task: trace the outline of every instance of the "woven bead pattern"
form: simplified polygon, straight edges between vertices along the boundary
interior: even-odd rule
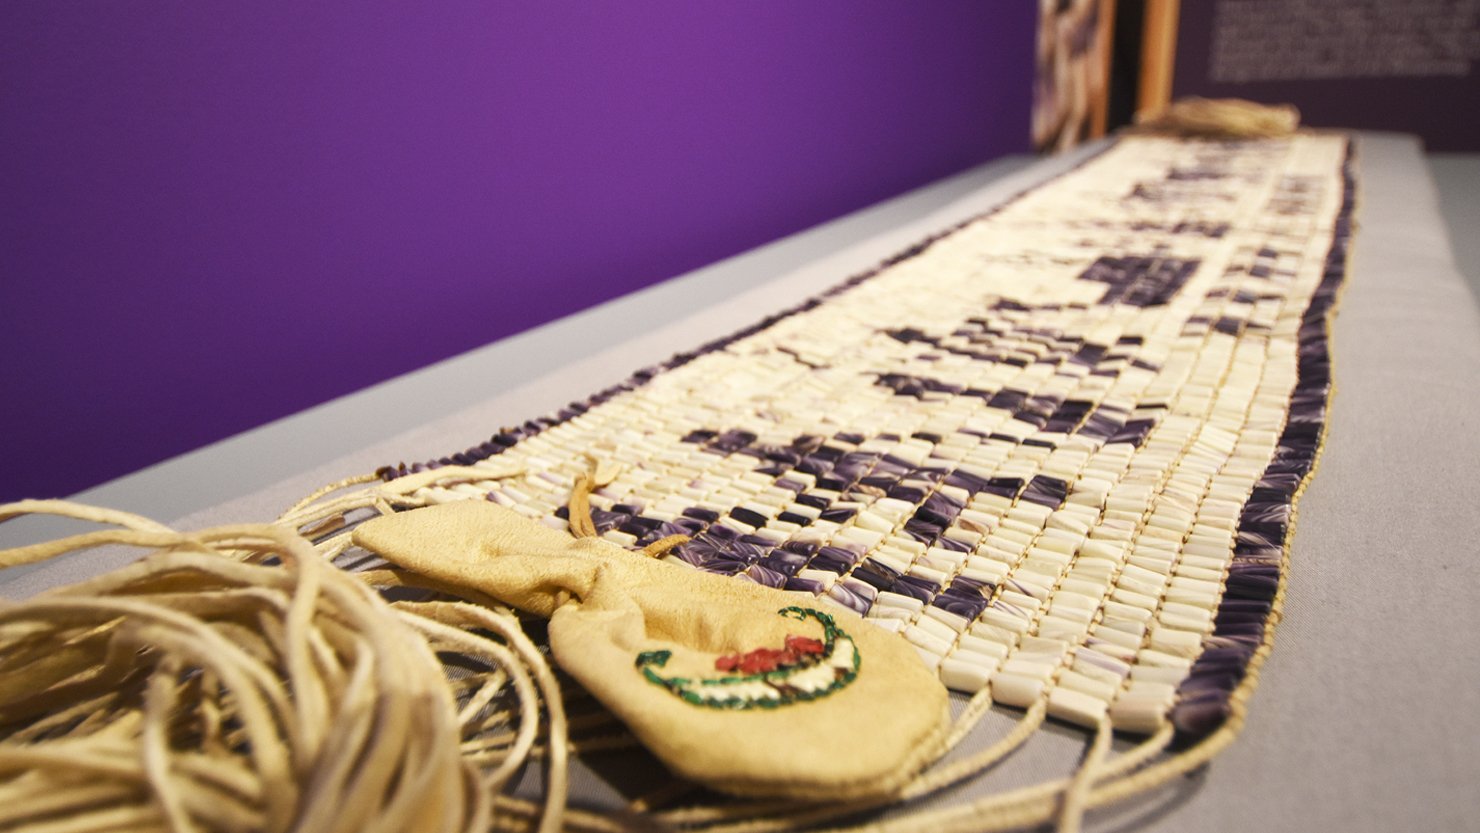
[[[487,498],[563,529],[567,500],[590,455],[623,465],[618,476],[591,496],[593,521],[604,538],[634,549],[676,533],[693,537],[666,556],[673,563],[830,599],[907,638],[950,687],[1023,708],[1046,697],[1050,715],[1089,727],[1108,717],[1120,731],[1151,732],[1171,718],[1185,737],[1216,729],[1272,614],[1294,500],[1318,452],[1330,385],[1325,324],[1345,269],[1353,190],[1345,138],[1302,134],[1291,139],[1217,143],[1142,137],[1123,139],[1086,164],[813,299],[567,407],[434,463],[471,465],[495,455],[526,468],[524,476],[429,489],[432,500]],[[388,478],[426,466],[383,469]]]

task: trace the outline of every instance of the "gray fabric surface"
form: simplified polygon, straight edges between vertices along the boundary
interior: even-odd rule
[[[1238,791],[1241,802],[1197,800],[1178,814],[1183,825],[1203,829],[1463,830],[1480,828],[1480,803],[1472,786],[1480,763],[1475,746],[1480,715],[1480,651],[1474,639],[1480,615],[1474,600],[1480,566],[1475,557],[1480,531],[1476,378],[1480,368],[1480,316],[1454,265],[1416,143],[1395,136],[1366,136],[1360,145],[1359,228],[1347,287],[1334,326],[1335,393],[1328,439],[1318,472],[1300,504],[1285,615],[1243,738],[1212,766],[1207,792]]]
[[[1480,232],[1480,176],[1480,154],[1428,154],[1427,162],[1437,188],[1440,206],[1447,225],[1456,264],[1477,298],[1480,298]]]
[[[1359,146],[1359,224],[1349,279],[1333,329],[1336,391],[1329,438],[1317,475],[1301,502],[1284,618],[1242,736],[1205,771],[1119,808],[1091,813],[1090,830],[1480,830],[1480,797],[1473,785],[1480,772],[1480,646],[1475,587],[1480,583],[1480,485],[1475,380],[1480,368],[1480,311],[1456,270],[1419,145],[1407,137],[1364,133]],[[974,213],[1074,162],[1075,158],[1048,161],[965,194],[949,193],[949,205],[918,203],[891,214],[891,226],[796,250],[770,249],[744,256],[716,272],[674,281],[626,301],[617,337],[596,325],[594,336],[568,344],[568,364],[537,365],[539,376],[463,410],[180,520],[181,526],[270,518],[314,486],[387,463],[435,456],[484,440],[495,427],[529,418],[624,377],[630,370],[739,327],[840,280],[937,228]],[[1083,734],[1055,725],[986,777],[945,799],[955,801],[1068,774],[1083,748]],[[659,776],[633,771],[621,758],[574,772],[576,804],[603,805]],[[0,573],[0,594],[14,597],[87,574],[129,557],[104,553],[32,571]],[[453,381],[470,384],[494,368],[517,375],[519,354],[498,345],[479,352]],[[1012,720],[1005,709],[978,731],[972,745],[986,744]],[[290,445],[271,452],[290,462],[297,450]],[[704,293],[724,303],[687,306]]]

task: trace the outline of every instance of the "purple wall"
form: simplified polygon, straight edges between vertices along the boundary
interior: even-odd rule
[[[403,3],[69,2],[12,0],[0,5],[0,449],[0,498],[63,495],[719,259],[1026,146],[1035,5],[973,2],[627,3]]]

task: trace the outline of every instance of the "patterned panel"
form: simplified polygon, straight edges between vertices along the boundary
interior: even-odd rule
[[[1046,696],[1051,715],[1087,726],[1109,716],[1120,730],[1151,732],[1170,717],[1186,738],[1216,729],[1269,624],[1280,579],[1293,502],[1318,452],[1330,384],[1325,324],[1344,270],[1352,204],[1347,141],[1333,136],[1302,135],[1293,139],[1235,143],[1187,142],[1142,137],[1123,140],[1089,163],[814,299],[562,409],[432,464],[473,464],[494,455],[527,467],[523,477],[432,490],[434,499],[486,498],[564,528],[567,498],[589,455],[625,464],[620,476],[592,496],[594,524],[607,539],[635,549],[677,532],[693,537],[667,556],[673,563],[830,599],[904,635],[955,690],[990,687],[994,701],[1025,707]],[[387,467],[386,478],[424,467]]]

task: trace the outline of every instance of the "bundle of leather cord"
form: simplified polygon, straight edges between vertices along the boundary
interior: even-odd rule
[[[914,704],[887,697],[894,707],[919,710],[922,747],[872,751],[911,758],[909,765],[873,784],[833,782],[847,767],[801,786],[738,784],[752,798],[691,801],[698,785],[736,792],[735,755],[709,755],[660,795],[619,812],[565,808],[568,752],[596,753],[638,745],[630,734],[569,741],[565,708],[588,694],[578,684],[562,692],[550,666],[511,611],[464,576],[457,559],[439,569],[435,559],[462,550],[455,539],[409,550],[430,557],[409,569],[397,543],[431,526],[436,535],[476,529],[497,558],[545,558],[576,574],[606,557],[624,569],[595,564],[600,583],[615,585],[644,558],[594,540],[562,553],[566,537],[481,501],[434,507],[407,494],[431,483],[454,489],[505,475],[486,467],[429,471],[348,494],[335,494],[361,477],[323,489],[272,524],[247,524],[180,533],[136,515],[59,501],[27,501],[0,507],[0,518],[49,513],[118,527],[0,553],[0,566],[14,566],[111,544],[152,550],[128,567],[0,609],[0,826],[73,833],[94,830],[625,830],[642,825],[714,831],[792,831],[828,826],[865,810],[905,804],[970,778],[1022,745],[1045,718],[1040,706],[989,748],[921,773],[918,767],[958,744],[986,712],[987,699],[975,699],[953,723],[940,722],[932,697]],[[1072,830],[1089,799],[1141,788],[1158,767],[1143,768],[1165,744],[1166,734],[1108,762],[1105,732],[1078,775],[947,811],[907,812],[882,826],[903,831],[925,821],[969,829],[1001,829],[1053,818]],[[622,710],[624,698],[642,712],[650,695],[667,698],[680,691],[604,684],[600,674],[580,674],[576,675],[661,757],[693,730],[727,713],[743,721],[787,710],[648,710],[648,729],[674,733],[664,743]],[[854,650],[906,669],[910,652],[843,610],[823,604],[814,618],[827,623],[828,651]],[[393,563],[352,572],[334,567],[334,559],[366,565],[350,533],[385,515],[367,539]],[[538,757],[545,771],[537,801],[514,794],[516,775]],[[920,695],[935,694],[939,684],[894,667],[890,677]],[[602,617],[603,602],[584,611],[565,605],[571,634]],[[721,585],[714,599],[739,610],[775,592],[761,588],[730,600]],[[386,602],[409,588],[466,601]],[[648,560],[655,575],[690,583],[693,573]],[[757,751],[788,740],[764,734],[732,741]],[[608,729],[614,717],[598,708],[583,721]],[[797,774],[773,763],[749,768],[754,775]],[[678,799],[687,807],[655,809]],[[878,770],[878,761],[850,764]]]
[[[93,830],[481,831],[498,822],[498,795],[538,748],[541,710],[547,713],[547,795],[543,806],[520,805],[542,830],[559,829],[564,798],[565,722],[555,678],[508,611],[460,603],[388,603],[365,581],[335,567],[289,523],[238,525],[181,533],[139,516],[59,501],[25,501],[0,507],[0,521],[25,514],[56,515],[111,525],[109,529],[0,552],[1,567],[114,544],[142,548],[149,553],[133,565],[20,602],[0,604],[0,827],[75,833]],[[382,487],[352,500],[391,508],[400,498]],[[456,655],[463,670],[451,681],[441,658]],[[322,506],[299,517],[323,515]]]
[[[1057,819],[1061,830],[1076,830],[1085,808],[1143,792],[1195,767],[1215,750],[1158,761],[1171,736],[1169,727],[1113,758],[1105,723],[1076,773],[942,810],[910,805],[977,776],[1031,739],[1047,715],[1041,702],[989,746],[919,772],[974,731],[991,704],[979,694],[950,723],[934,718],[936,682],[914,677],[905,645],[823,601],[815,612],[834,655],[843,645],[889,667],[891,680],[924,700],[888,697],[882,706],[919,711],[918,741],[887,749],[865,739],[861,752],[911,759],[894,774],[839,781],[851,769],[879,770],[878,761],[836,761],[797,788],[765,779],[799,775],[783,759],[721,753],[700,755],[678,781],[622,811],[566,808],[567,755],[637,746],[631,734],[568,741],[567,705],[588,695],[579,684],[562,691],[548,662],[492,591],[538,610],[550,599],[563,613],[569,670],[671,768],[698,742],[713,742],[729,714],[738,724],[788,710],[649,708],[683,691],[663,685],[630,686],[602,678],[602,620],[617,616],[615,643],[634,626],[626,592],[661,631],[667,618],[697,616],[711,624],[755,618],[741,629],[780,633],[747,610],[757,603],[801,598],[762,588],[736,594],[721,581],[705,591],[718,610],[672,611],[649,592],[669,578],[687,586],[697,575],[592,539],[573,539],[485,502],[411,497],[427,485],[469,490],[515,471],[487,465],[424,472],[347,494],[335,494],[372,478],[353,478],[317,492],[272,524],[225,526],[185,534],[126,513],[58,501],[27,501],[0,507],[0,521],[23,514],[55,514],[120,527],[0,553],[0,566],[30,563],[74,551],[119,544],[153,550],[131,566],[0,609],[0,826],[69,833],[96,830],[554,830],[613,831],[658,827],[726,833],[828,829],[864,811],[901,810],[863,825],[876,830],[1002,830]],[[737,727],[728,749],[764,752],[796,740]],[[546,765],[538,801],[515,793],[516,775],[536,757]],[[788,733],[842,730],[848,711],[825,709],[817,728],[785,721]],[[379,592],[411,589],[466,601],[386,602]],[[701,785],[749,797],[694,800]],[[597,709],[585,721],[610,727],[612,715]],[[877,676],[857,685],[847,691],[876,694]],[[391,557],[390,565],[362,569],[373,554]],[[684,635],[670,632],[682,665]],[[470,546],[491,560],[469,563]],[[531,558],[550,562],[530,576]],[[847,701],[822,695],[812,705]]]
[[[1213,99],[1190,97],[1176,101],[1160,112],[1138,116],[1134,131],[1184,137],[1237,139],[1278,138],[1292,135],[1300,125],[1300,114],[1297,108],[1290,104],[1268,105],[1241,99]]]

